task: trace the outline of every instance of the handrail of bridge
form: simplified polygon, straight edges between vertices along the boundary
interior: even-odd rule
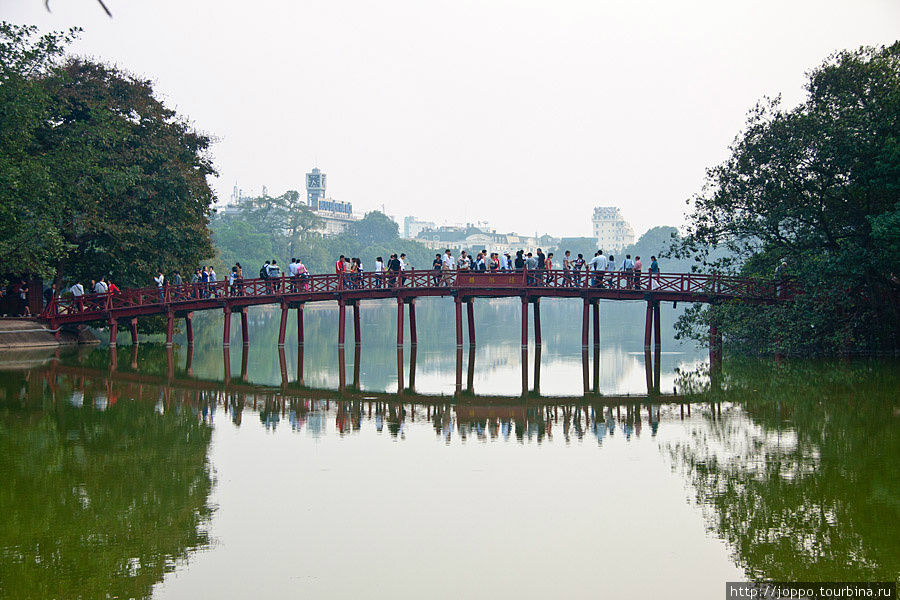
[[[363,291],[387,292],[405,290],[440,290],[465,292],[467,288],[490,289],[516,289],[524,292],[554,290],[606,290],[632,293],[637,292],[665,293],[690,299],[700,295],[739,299],[772,301],[792,297],[794,292],[788,281],[780,285],[774,281],[713,274],[606,271],[594,272],[553,269],[555,270],[469,271],[410,270],[399,273],[372,273],[320,274],[292,277],[283,275],[273,279],[242,279],[230,284],[226,281],[125,289],[118,292],[72,296],[54,296],[40,315],[45,319],[79,315],[85,317],[96,315],[97,320],[110,313],[143,307],[171,307],[175,310],[187,310],[191,304],[233,298],[271,298],[273,302],[285,297],[298,300],[308,297]]]

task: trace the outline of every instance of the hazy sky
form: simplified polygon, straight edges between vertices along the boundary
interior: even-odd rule
[[[73,51],[111,62],[155,81],[158,94],[200,129],[218,138],[212,153],[221,176],[212,183],[223,201],[237,182],[246,192],[304,190],[304,173],[317,164],[328,176],[328,196],[353,203],[358,213],[382,207],[399,220],[408,213],[445,223],[487,221],[500,230],[589,236],[591,209],[597,205],[618,205],[639,234],[654,225],[682,223],[686,199],[701,189],[706,168],[724,159],[751,106],[763,96],[781,93],[790,106],[802,99],[804,74],[834,50],[894,42],[900,31],[900,0],[655,1],[471,0],[318,0],[237,2],[176,0],[106,0],[114,16],[108,19],[94,0],[50,0],[51,14],[39,0],[0,0],[0,18],[53,30],[80,24],[86,31]]]

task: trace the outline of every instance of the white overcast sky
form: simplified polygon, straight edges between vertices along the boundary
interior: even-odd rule
[[[618,205],[639,234],[657,224],[682,224],[686,199],[701,189],[706,168],[723,160],[751,105],[764,96],[781,93],[789,106],[802,99],[804,74],[835,50],[891,43],[900,35],[900,0],[535,1],[531,0],[258,0],[254,2],[171,0],[106,0],[114,16],[108,19],[94,0],[50,0],[50,14],[40,0],[0,0],[0,19],[35,24],[45,30],[81,25],[85,31],[73,52],[116,64],[155,82],[157,94],[197,127],[219,139],[212,151],[221,177],[211,181],[223,201],[236,183],[247,192],[304,190],[304,173],[317,164],[328,176],[328,196],[352,202],[357,213],[382,207],[400,220],[410,214],[445,223],[487,221],[498,230],[573,236],[590,234],[590,212],[595,205]]]

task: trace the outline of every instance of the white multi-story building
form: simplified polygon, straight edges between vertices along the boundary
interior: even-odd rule
[[[406,216],[403,221],[403,237],[407,239],[413,239],[417,237],[420,232],[426,229],[436,229],[437,225],[433,222],[418,219],[413,216]]]
[[[593,228],[593,235],[597,240],[598,248],[607,253],[612,252],[618,252],[635,241],[635,234],[633,228],[624,218],[619,207],[596,207],[593,212],[592,220]]]

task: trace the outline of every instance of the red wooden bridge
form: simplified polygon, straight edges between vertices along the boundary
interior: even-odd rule
[[[289,309],[297,309],[298,342],[304,344],[303,315],[305,303],[336,301],[339,309],[338,346],[344,347],[346,306],[354,307],[354,343],[360,344],[359,301],[396,298],[398,311],[397,344],[403,346],[404,307],[409,306],[411,344],[416,344],[415,300],[420,297],[453,297],[456,308],[456,339],[458,348],[463,346],[462,304],[466,304],[469,344],[475,344],[474,298],[519,297],[522,304],[522,346],[528,348],[528,304],[534,307],[535,345],[541,345],[540,302],[541,298],[581,298],[584,304],[582,324],[582,347],[588,347],[590,313],[593,312],[593,342],[599,344],[599,300],[645,301],[647,305],[645,328],[645,348],[649,348],[655,332],[655,346],[660,346],[660,302],[692,302],[713,303],[730,300],[758,303],[773,303],[791,296],[794,292],[783,284],[780,290],[773,281],[704,274],[603,272],[599,274],[559,270],[490,272],[411,270],[400,273],[322,274],[304,277],[242,280],[230,286],[226,281],[124,290],[116,293],[53,298],[41,315],[54,330],[63,325],[105,323],[110,327],[110,345],[116,345],[119,322],[130,322],[133,343],[137,343],[137,318],[164,314],[167,318],[166,345],[172,345],[175,318],[185,318],[188,345],[193,343],[192,315],[195,311],[220,310],[224,312],[223,345],[230,346],[231,313],[241,314],[243,344],[248,344],[247,309],[252,306],[276,304],[282,308],[278,344],[284,346]],[[718,345],[718,333],[714,325],[711,329],[711,348]]]

